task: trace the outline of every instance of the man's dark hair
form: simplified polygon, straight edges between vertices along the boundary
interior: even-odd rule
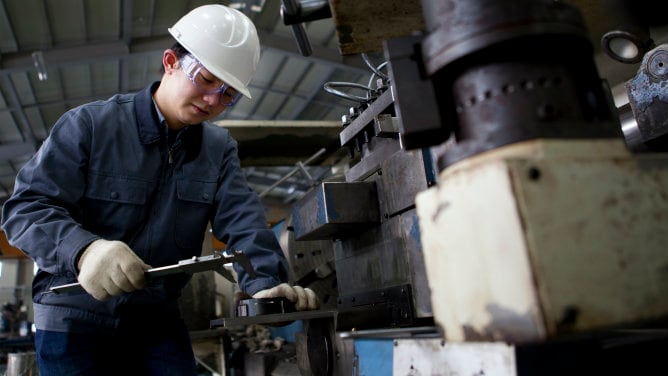
[[[190,52],[182,46],[179,42],[175,42],[171,48],[176,54],[179,59],[180,59],[184,56],[190,54]]]
[[[175,52],[176,56],[180,59],[184,56],[190,54],[190,52],[182,46],[179,42],[175,42],[170,49],[171,49]],[[161,74],[164,73],[164,67],[161,63],[160,70]]]

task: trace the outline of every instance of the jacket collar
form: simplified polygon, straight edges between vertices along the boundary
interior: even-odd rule
[[[162,136],[164,131],[163,130],[156,110],[152,99],[152,95],[161,83],[158,81],[153,83],[135,95],[135,115],[137,120],[137,124],[140,142],[147,144],[153,143],[159,140]]]
[[[161,83],[158,80],[135,95],[135,111],[140,142],[143,144],[150,144],[159,141],[162,137],[166,137],[166,126],[162,125],[153,100],[152,95]],[[187,160],[193,159],[199,152],[201,147],[203,130],[201,125],[192,125],[186,128],[182,138],[186,154]]]

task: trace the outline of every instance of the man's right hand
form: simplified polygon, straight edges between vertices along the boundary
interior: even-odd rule
[[[95,298],[102,301],[125,292],[130,292],[144,287],[146,283],[144,272],[151,267],[146,264],[123,242],[99,239],[92,242],[84,251],[80,257],[78,263],[79,272],[78,281],[87,292]]]

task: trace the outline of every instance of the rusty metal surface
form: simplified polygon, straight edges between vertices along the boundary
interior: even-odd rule
[[[630,106],[636,119],[641,141],[650,151],[668,151],[668,91],[666,87],[668,83],[668,44],[663,44],[650,51],[644,57],[637,75],[626,83]]]

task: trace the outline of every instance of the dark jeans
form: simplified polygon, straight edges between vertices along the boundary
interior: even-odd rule
[[[99,375],[148,375],[163,376],[174,375],[183,376],[196,374],[196,365],[187,328],[184,325],[181,329],[172,327],[157,335],[149,336],[140,332],[122,336],[102,336],[98,335],[36,330],[35,343],[40,376]]]

